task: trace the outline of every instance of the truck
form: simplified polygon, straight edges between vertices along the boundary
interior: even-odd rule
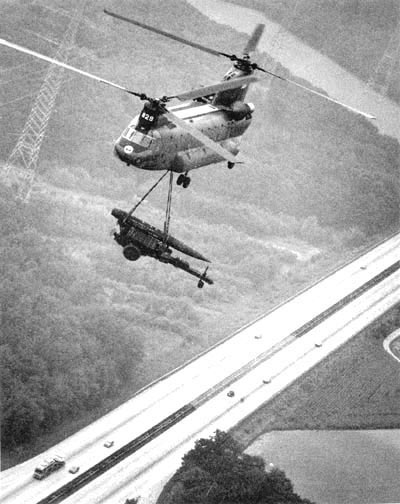
[[[59,455],[55,455],[50,458],[42,461],[34,470],[33,478],[41,480],[43,479],[53,472],[59,469],[65,465],[65,458]]]

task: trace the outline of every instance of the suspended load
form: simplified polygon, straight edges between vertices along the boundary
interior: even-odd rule
[[[160,230],[138,218],[128,214],[128,212],[115,208],[111,213],[117,220],[119,227],[119,232],[114,232],[114,238],[117,243],[123,247],[123,253],[126,259],[133,261],[137,260],[142,256],[150,256],[164,263],[168,263],[200,279],[197,287],[202,288],[205,282],[211,285],[213,284],[213,280],[207,276],[207,269],[202,273],[192,268],[188,262],[176,256],[173,256],[173,249],[177,250],[189,256],[207,262],[211,262],[197,251],[165,232]]]

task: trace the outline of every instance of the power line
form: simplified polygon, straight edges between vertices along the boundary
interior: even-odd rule
[[[30,33],[43,40],[47,42],[57,46],[59,45],[59,41],[51,39],[50,38],[26,28],[24,28],[23,31],[27,32],[25,33]]]
[[[31,70],[25,74],[20,75],[7,80],[0,80],[0,86],[5,86],[11,83],[17,82],[21,80],[25,80],[30,79],[34,81],[37,80],[43,80],[43,78],[46,74],[46,70],[42,68],[42,69]],[[90,58],[87,54],[79,54],[74,57],[69,59],[69,64],[74,63],[81,59],[90,59],[94,60],[94,58]]]
[[[12,78],[7,80],[1,80],[0,78],[0,86],[4,86],[11,83],[26,79],[33,79],[35,80],[42,79],[45,73],[45,70],[41,69],[35,69],[37,70],[32,70],[27,73]]]
[[[25,63],[21,63],[16,65],[2,68],[0,68],[0,75],[7,72],[14,71],[19,68],[22,67],[27,67],[27,64]]]
[[[33,92],[21,96],[9,101],[5,102],[0,102],[0,107],[4,107],[23,100],[27,98],[31,97],[35,95],[35,92]],[[75,76],[71,76],[73,77],[70,77],[66,80],[64,80],[64,84],[68,83],[69,82],[74,79],[75,79]]]

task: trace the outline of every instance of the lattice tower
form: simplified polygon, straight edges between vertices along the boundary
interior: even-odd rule
[[[400,56],[400,22],[391,37],[385,52],[368,81],[368,86],[384,97],[387,93],[391,83],[394,70],[396,64],[399,64]]]
[[[62,83],[64,68],[52,64],[49,68],[21,134],[15,146],[0,173],[0,177],[5,184],[14,188],[16,192],[16,196],[19,200],[27,202],[31,193],[37,168],[40,149],[59,89]],[[71,20],[54,58],[63,62],[67,61],[80,23],[87,0],[80,3]]]

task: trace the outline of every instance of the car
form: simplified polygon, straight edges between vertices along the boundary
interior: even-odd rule
[[[80,467],[78,466],[72,466],[69,470],[69,471],[71,474],[75,474],[79,471]]]
[[[36,467],[34,471],[33,478],[40,480],[48,476],[48,475],[64,466],[65,466],[65,457],[58,454],[44,460]]]
[[[263,384],[268,384],[272,381],[271,380],[270,378],[266,378],[262,380]]]
[[[107,441],[104,443],[104,447],[109,448],[110,448],[114,445],[114,441]]]
[[[234,397],[235,394],[233,390],[230,390],[227,394],[228,397]]]
[[[315,347],[319,348],[322,347],[322,343],[318,342],[316,342],[315,345]]]
[[[262,337],[262,335],[260,334],[258,334],[253,337],[256,339],[261,339]]]

